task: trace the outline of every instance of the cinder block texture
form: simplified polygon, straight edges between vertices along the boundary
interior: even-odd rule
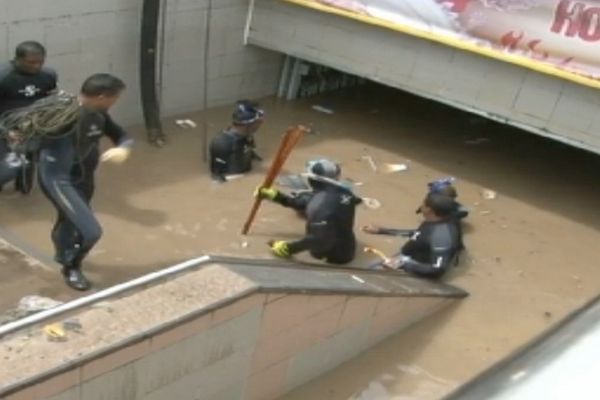
[[[600,134],[596,117],[600,112],[600,99],[599,90],[528,70],[514,65],[368,24],[275,0],[256,0],[248,42],[262,47],[290,54],[303,59],[322,64],[466,110],[489,116],[572,145],[600,153]]]
[[[128,91],[116,107],[114,113],[117,120],[125,125],[142,122],[139,94],[139,53],[141,14],[141,2],[136,0],[0,0],[0,62],[12,59],[15,46],[24,39],[41,41],[48,49],[48,65],[54,67],[59,73],[61,87],[70,91],[77,91],[85,77],[96,72],[108,72],[120,76],[128,85]],[[165,6],[161,100],[164,116],[197,110],[203,107],[205,56],[209,66],[208,93],[207,102],[209,106],[228,103],[240,98],[255,98],[275,94],[279,74],[274,72],[280,70],[283,56],[264,49],[244,45],[243,38],[249,4],[247,0],[225,0],[213,1],[213,8],[209,13],[207,0],[169,0]],[[205,47],[208,23],[209,46]],[[247,57],[253,60],[249,65],[244,61]]]

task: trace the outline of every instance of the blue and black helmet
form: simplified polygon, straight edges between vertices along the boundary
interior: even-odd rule
[[[241,100],[236,103],[234,110],[232,114],[232,120],[234,124],[239,125],[249,125],[263,118],[265,113],[263,109],[261,109],[258,103],[247,100]]]
[[[317,159],[306,162],[306,172],[311,175],[319,176],[335,180],[339,179],[341,173],[341,169],[339,165],[331,160],[325,159]]]
[[[428,183],[429,193],[443,194],[456,199],[457,195],[455,188],[454,190],[453,183],[457,180],[453,177],[444,177],[446,178],[441,178],[434,181]]]

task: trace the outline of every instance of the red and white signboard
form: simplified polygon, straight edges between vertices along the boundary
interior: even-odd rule
[[[498,53],[499,58],[506,54],[523,56],[532,63],[550,65],[568,73],[600,81],[600,0],[301,0],[293,2],[329,7],[333,10],[342,10],[347,14],[365,17],[384,22],[386,26],[395,26],[421,31],[456,43],[467,42],[472,46],[483,47]]]

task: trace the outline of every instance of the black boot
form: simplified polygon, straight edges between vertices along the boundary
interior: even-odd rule
[[[66,284],[70,287],[76,290],[82,291],[86,291],[91,288],[91,284],[81,271],[80,267],[71,267],[63,266],[62,271],[64,278]]]

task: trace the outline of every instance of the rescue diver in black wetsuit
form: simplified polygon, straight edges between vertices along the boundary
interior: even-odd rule
[[[271,243],[271,248],[274,255],[284,258],[288,258],[295,254],[308,250],[314,258],[337,264],[347,264],[355,258],[356,241],[353,229],[354,227],[355,207],[363,201],[353,194],[352,191],[339,182],[341,171],[339,165],[327,160],[319,160],[308,164],[308,181],[313,190],[312,195],[308,197],[291,197],[272,188],[258,188],[256,195],[304,213],[306,217],[306,236],[295,242],[275,241]]]
[[[252,167],[252,161],[261,159],[255,152],[255,142],[254,135],[263,123],[264,117],[264,112],[257,103],[244,100],[237,102],[232,115],[232,125],[219,133],[211,142],[209,150],[210,154],[210,164],[211,174],[214,180],[218,182],[227,182],[226,176],[245,173],[250,171]]]
[[[5,112],[29,106],[36,101],[49,95],[57,89],[57,73],[52,69],[44,66],[46,50],[40,43],[33,41],[21,42],[16,48],[14,60],[0,66],[0,115]],[[13,166],[3,171],[13,173],[13,179],[4,179],[3,183],[15,179],[15,189],[24,194],[29,193],[32,187],[35,170],[35,154],[31,152],[25,153],[24,157],[16,158],[7,141],[3,139],[0,142],[0,159],[5,160]]]
[[[122,163],[128,158],[133,141],[120,126],[113,122],[107,112],[119,98],[126,85],[121,80],[109,74],[94,74],[83,83],[79,97],[80,105],[75,123],[66,128],[64,134],[58,138],[46,138],[42,144],[39,159],[39,177],[42,190],[55,207],[58,213],[57,220],[52,231],[52,239],[56,252],[55,260],[63,266],[62,272],[68,286],[78,290],[88,290],[91,285],[81,271],[82,261],[102,235],[102,230],[90,207],[90,203],[94,190],[94,173],[99,161]],[[116,145],[99,156],[99,141],[104,134]]]
[[[409,233],[411,238],[401,249],[400,253],[383,262],[385,266],[396,269],[401,269],[416,275],[429,278],[439,278],[447,271],[456,258],[462,247],[462,239],[460,230],[453,214],[455,210],[455,201],[448,196],[438,193],[429,193],[420,208],[425,221],[415,230]],[[367,233],[385,233],[385,229],[372,226],[362,227]]]

